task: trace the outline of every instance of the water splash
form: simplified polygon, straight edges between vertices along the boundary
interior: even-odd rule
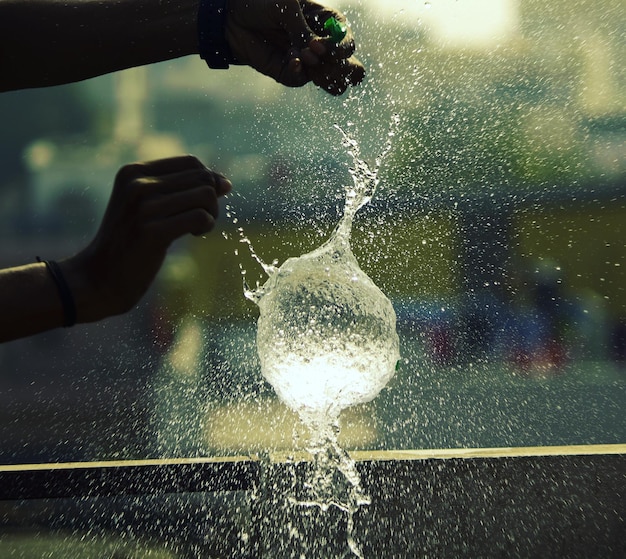
[[[305,484],[303,494],[291,498],[292,504],[304,507],[319,507],[322,511],[326,511],[332,506],[346,514],[346,542],[353,555],[359,558],[364,558],[356,538],[354,522],[354,517],[361,507],[371,504],[371,500],[361,486],[360,478],[354,461],[344,449],[338,444],[339,426],[337,421],[330,423],[325,421],[321,424],[311,423],[309,427],[311,435],[307,449],[313,458],[313,467],[311,476]]]
[[[371,401],[383,389],[395,372],[399,357],[399,340],[396,330],[396,315],[389,299],[360,268],[350,246],[353,219],[357,212],[371,200],[379,183],[378,172],[390,149],[400,119],[395,115],[386,142],[372,169],[361,157],[358,142],[335,124],[354,163],[349,170],[353,184],[346,186],[343,216],[328,240],[312,252],[286,260],[280,267],[265,264],[254,250],[249,240],[240,228],[240,241],[248,245],[252,256],[269,276],[266,282],[251,290],[244,279],[244,295],[258,305],[260,312],[257,328],[257,347],[263,376],[271,384],[281,400],[298,413],[310,434],[308,449],[313,458],[313,473],[305,488],[304,496],[295,498],[300,506],[316,506],[324,510],[334,506],[347,514],[348,545],[355,556],[362,557],[354,536],[354,514],[370,500],[361,487],[355,463],[338,443],[339,417],[342,410],[350,406]]]

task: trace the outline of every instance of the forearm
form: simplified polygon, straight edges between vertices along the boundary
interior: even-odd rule
[[[55,85],[77,81],[123,69],[197,53],[197,20],[198,0],[116,0],[110,3],[97,0],[0,0],[0,91]]]
[[[68,317],[59,290],[59,286],[45,263],[39,262],[0,270],[0,343],[32,335],[63,326]],[[75,323],[93,322],[114,314],[118,314],[96,290],[85,274],[84,266],[80,254],[71,258],[60,261],[58,265],[63,279],[70,292],[75,311]]]
[[[0,343],[27,336],[58,327],[63,324],[63,311],[61,303],[54,281],[43,263],[38,263],[2,270],[0,270]]]

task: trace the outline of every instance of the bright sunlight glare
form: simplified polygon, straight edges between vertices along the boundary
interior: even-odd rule
[[[507,40],[516,33],[518,18],[518,0],[420,0],[416,1],[404,0],[376,0],[377,8],[383,15],[397,19],[404,19],[410,24],[412,19],[417,24],[423,25],[432,32],[434,38],[448,46],[457,47],[471,47],[486,48]]]

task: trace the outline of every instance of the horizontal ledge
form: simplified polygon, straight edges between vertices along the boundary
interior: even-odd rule
[[[0,500],[130,496],[145,495],[161,495],[171,493],[188,493],[250,490],[255,487],[259,478],[259,462],[245,457],[147,460],[38,464],[31,464],[0,466]]]
[[[626,454],[626,444],[601,444],[597,445],[542,446],[526,447],[440,449],[408,450],[384,451],[357,451],[349,453],[355,461],[394,461],[463,458],[467,459],[478,458],[540,457],[545,456],[609,455]]]
[[[161,495],[169,493],[185,493],[231,491],[244,491],[257,487],[261,474],[261,459],[254,456],[159,459],[7,465],[0,466],[0,500],[97,497],[106,497],[130,495]],[[404,450],[376,451],[354,451],[349,454],[359,463],[394,462],[458,459],[487,459],[535,457],[626,455],[626,444],[588,445],[496,448]],[[307,461],[311,457],[305,453],[272,453],[269,460],[273,464],[280,465]]]
[[[249,456],[221,456],[215,457],[177,458],[155,459],[147,459],[104,461],[71,462],[18,464],[0,465],[0,474],[5,472],[28,471],[69,470],[76,470],[96,468],[109,468],[132,467],[155,466],[165,467],[172,466],[236,463],[249,462],[255,460]]]
[[[407,461],[414,460],[449,459],[500,458],[553,456],[606,455],[626,454],[626,444],[601,444],[596,445],[543,446],[525,447],[471,448],[437,449],[395,450],[367,451],[350,451],[349,456],[357,462]],[[291,463],[308,461],[312,458],[307,452],[278,452],[269,454],[272,463]]]
[[[357,462],[364,461],[413,460],[459,458],[493,458],[531,456],[584,455],[603,454],[626,454],[626,444],[601,444],[597,445],[577,445],[553,446],[475,448],[386,450],[376,451],[350,451],[349,455]],[[64,470],[82,470],[98,468],[125,468],[151,466],[162,467],[193,465],[201,465],[257,462],[261,460],[256,456],[220,456],[212,457],[149,459],[103,461],[17,464],[0,465],[0,474],[11,472]],[[270,460],[276,463],[306,461],[311,457],[305,452],[276,452],[270,454]]]

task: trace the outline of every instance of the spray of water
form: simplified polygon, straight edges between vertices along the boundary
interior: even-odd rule
[[[280,266],[264,264],[241,229],[240,240],[248,245],[252,256],[262,267],[269,279],[252,290],[244,283],[244,295],[258,305],[260,312],[257,328],[257,347],[263,376],[271,384],[281,400],[298,413],[310,434],[308,449],[313,458],[313,473],[297,503],[303,506],[317,506],[324,510],[332,506],[348,513],[348,544],[354,555],[362,556],[353,534],[353,515],[361,506],[370,502],[361,486],[355,464],[338,443],[339,415],[346,407],[370,401],[377,396],[394,374],[399,358],[399,340],[396,331],[396,315],[389,299],[360,268],[350,246],[352,225],[355,214],[373,198],[379,182],[378,173],[381,163],[389,152],[399,119],[395,116],[385,145],[373,169],[361,158],[358,143],[336,124],[353,162],[350,172],[354,184],[346,186],[343,216],[331,236],[322,246],[304,255],[288,259]]]

